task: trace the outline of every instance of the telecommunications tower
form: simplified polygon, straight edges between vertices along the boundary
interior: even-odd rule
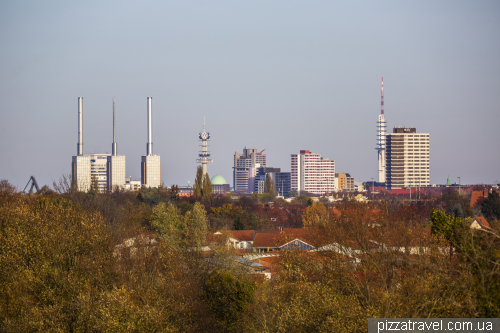
[[[378,117],[377,126],[377,138],[376,149],[378,153],[378,166],[379,182],[385,183],[386,179],[386,162],[385,160],[386,142],[385,132],[386,124],[384,112],[384,97],[383,80],[382,76],[381,95],[381,112]]]
[[[204,176],[207,172],[207,163],[211,163],[214,161],[208,157],[210,157],[210,156],[209,152],[208,154],[207,143],[210,138],[210,133],[206,132],[205,124],[205,120],[204,118],[203,132],[199,133],[199,138],[202,142],[202,149],[201,154],[199,154],[200,159],[196,159],[197,163],[202,163],[203,173]]]

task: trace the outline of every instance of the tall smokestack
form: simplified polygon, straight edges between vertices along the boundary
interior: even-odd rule
[[[82,157],[83,153],[83,97],[78,97],[78,134],[77,155]]]
[[[112,156],[116,156],[117,154],[117,144],[115,140],[115,99],[113,96],[113,135],[112,152]]]
[[[147,123],[148,129],[148,136],[147,151],[147,155],[152,155],[153,153],[152,130],[152,97],[148,97],[147,100],[147,119],[148,125]]]

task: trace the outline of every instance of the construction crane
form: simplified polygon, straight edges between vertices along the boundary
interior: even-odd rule
[[[29,191],[30,194],[32,192],[34,187],[35,187],[38,193],[40,190],[38,185],[34,176],[31,176],[28,182],[23,191],[23,193],[27,193],[25,191],[28,186],[30,183],[31,181],[31,187]]]

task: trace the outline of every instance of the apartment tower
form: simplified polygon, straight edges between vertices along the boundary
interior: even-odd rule
[[[334,183],[335,179],[335,162],[332,160],[322,158],[320,154],[315,154],[307,150],[301,150],[299,154],[291,154],[291,190],[296,191],[300,194],[303,191],[319,195],[323,195],[333,192],[335,189]]]
[[[410,187],[429,186],[430,182],[429,173],[429,133],[417,133],[416,128],[394,127],[392,133],[386,134],[386,185],[388,190]]]

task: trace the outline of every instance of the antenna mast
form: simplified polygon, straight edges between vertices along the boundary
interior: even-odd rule
[[[378,117],[377,128],[377,138],[376,149],[378,153],[378,162],[379,166],[378,168],[379,178],[379,182],[385,183],[386,179],[386,163],[385,159],[386,141],[386,133],[385,135],[386,124],[384,112],[384,97],[383,80],[382,76],[381,85],[381,112]]]

